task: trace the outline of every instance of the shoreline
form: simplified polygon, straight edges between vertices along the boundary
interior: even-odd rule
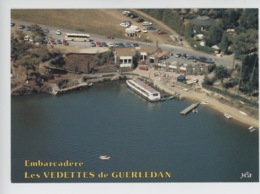
[[[120,75],[118,78],[119,80],[121,75],[124,78],[130,78],[130,79],[135,76],[142,76],[148,78],[152,80],[155,87],[158,87],[158,89],[163,91],[169,94],[173,95],[177,93],[178,94],[183,98],[186,98],[190,100],[202,103],[203,102],[207,102],[204,106],[209,106],[207,107],[211,108],[220,113],[223,113],[223,118],[225,113],[227,113],[231,115],[234,121],[249,125],[248,127],[253,126],[258,128],[259,126],[259,122],[258,120],[247,115],[243,112],[236,108],[222,103],[218,100],[212,96],[209,96],[208,93],[203,90],[203,92],[196,92],[192,90],[183,90],[186,88],[182,87],[173,87],[169,86],[164,82],[160,80],[156,80],[155,78],[151,78],[149,75],[151,74],[151,70],[147,71],[137,70],[133,70],[130,75],[124,74]],[[106,78],[102,77],[96,77],[96,74],[95,77],[96,79],[88,80],[94,83],[98,82],[111,81],[111,78],[107,77]],[[42,92],[36,92],[39,93],[51,93],[44,91],[40,91]]]
[[[236,108],[222,103],[218,100],[212,96],[208,96],[204,89],[203,88],[203,92],[196,92],[192,90],[184,90],[184,88],[167,86],[167,84],[166,83],[162,83],[163,81],[154,79],[156,78],[150,78],[156,87],[161,90],[173,95],[177,93],[181,95],[181,96],[190,100],[202,103],[203,102],[207,102],[204,106],[209,106],[207,107],[211,108],[220,113],[223,113],[223,118],[225,113],[231,114],[232,118],[230,118],[234,120],[237,122],[242,123],[248,125],[248,127],[253,126],[259,128],[259,120],[256,119],[249,116],[243,112]],[[141,76],[143,76],[149,78],[149,74],[152,72],[146,72],[138,70],[133,71]]]

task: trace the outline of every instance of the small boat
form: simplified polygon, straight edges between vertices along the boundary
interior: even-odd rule
[[[240,113],[246,116],[247,114],[245,112],[239,111]]]
[[[247,129],[251,130],[254,126],[251,126]]]
[[[88,83],[87,86],[89,86],[89,87],[93,85],[92,81],[91,83]]]
[[[110,158],[110,156],[105,155],[101,155],[99,158],[102,160],[109,160]]]
[[[249,131],[252,132],[256,130],[255,128],[254,128]]]
[[[167,100],[171,100],[174,99],[174,96],[169,96],[168,95]]]
[[[226,113],[223,115],[228,119],[232,118],[232,116],[230,114]]]

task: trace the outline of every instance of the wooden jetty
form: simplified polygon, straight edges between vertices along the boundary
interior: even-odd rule
[[[180,114],[185,115],[187,114],[199,105],[201,103],[197,102],[199,103],[195,103],[186,108],[180,112]]]

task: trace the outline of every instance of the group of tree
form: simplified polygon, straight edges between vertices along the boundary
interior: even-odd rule
[[[31,26],[32,36],[33,40],[38,40],[36,41],[40,44],[36,45],[35,46],[35,41],[28,41],[24,39],[25,35],[22,31],[18,31],[13,35],[11,37],[11,59],[16,66],[22,66],[26,68],[32,68],[49,59],[50,59],[51,56],[46,46],[45,39],[45,34],[44,34],[42,29],[37,25],[33,25]]]
[[[178,33],[186,38],[193,46],[196,41],[192,39],[196,33],[200,33],[204,34],[206,46],[204,47],[204,51],[213,51],[210,47],[214,45],[218,45],[222,52],[228,54],[234,54],[235,58],[241,60],[242,66],[237,68],[239,79],[233,82],[235,84],[229,84],[223,83],[223,87],[238,85],[240,91],[250,94],[258,90],[258,66],[259,62],[258,55],[258,9],[181,9],[143,9],[142,11],[162,21]],[[206,16],[212,20],[213,18],[213,24],[206,26],[192,23],[191,20],[199,16]],[[220,69],[215,67],[214,71],[216,74],[221,73],[218,78],[223,81],[223,78],[228,75],[224,67]],[[214,79],[210,79],[206,78],[206,82],[210,85],[214,83],[215,76]],[[197,49],[202,47],[198,45]]]

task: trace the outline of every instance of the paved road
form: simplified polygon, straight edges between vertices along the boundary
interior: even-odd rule
[[[232,68],[233,66],[233,57],[231,56],[216,57],[212,55],[207,54],[191,49],[172,45],[164,44],[159,44],[159,47],[167,51],[172,51],[174,55],[175,54],[177,53],[186,54],[189,56],[193,56],[200,57],[202,56],[215,59],[214,60],[216,65],[222,65],[228,68]],[[66,33],[83,33],[78,31],[63,28],[59,28],[43,25],[38,25],[40,26],[44,29],[48,29],[50,31],[47,35],[48,38],[59,39],[64,39],[65,32]],[[95,42],[99,41],[100,42],[108,42],[115,43],[122,42],[120,43],[128,42],[137,43],[141,46],[157,47],[156,46],[156,44],[141,42],[135,41],[131,41],[124,39],[114,38],[116,39],[107,39],[105,36],[96,34],[90,34],[91,40],[92,38]],[[167,60],[168,62],[173,61],[177,61],[180,63],[185,63],[192,64],[196,63],[191,60],[189,60],[172,56]],[[70,42],[70,46],[77,47],[91,47],[90,43],[88,42]],[[33,24],[34,23],[16,20],[12,20],[16,25],[11,28],[15,28],[17,29],[20,24],[27,26],[29,26]],[[56,30],[60,30],[62,31],[62,35],[56,35]],[[235,64],[241,64],[241,62],[235,60]],[[27,32],[24,29],[25,33]]]

